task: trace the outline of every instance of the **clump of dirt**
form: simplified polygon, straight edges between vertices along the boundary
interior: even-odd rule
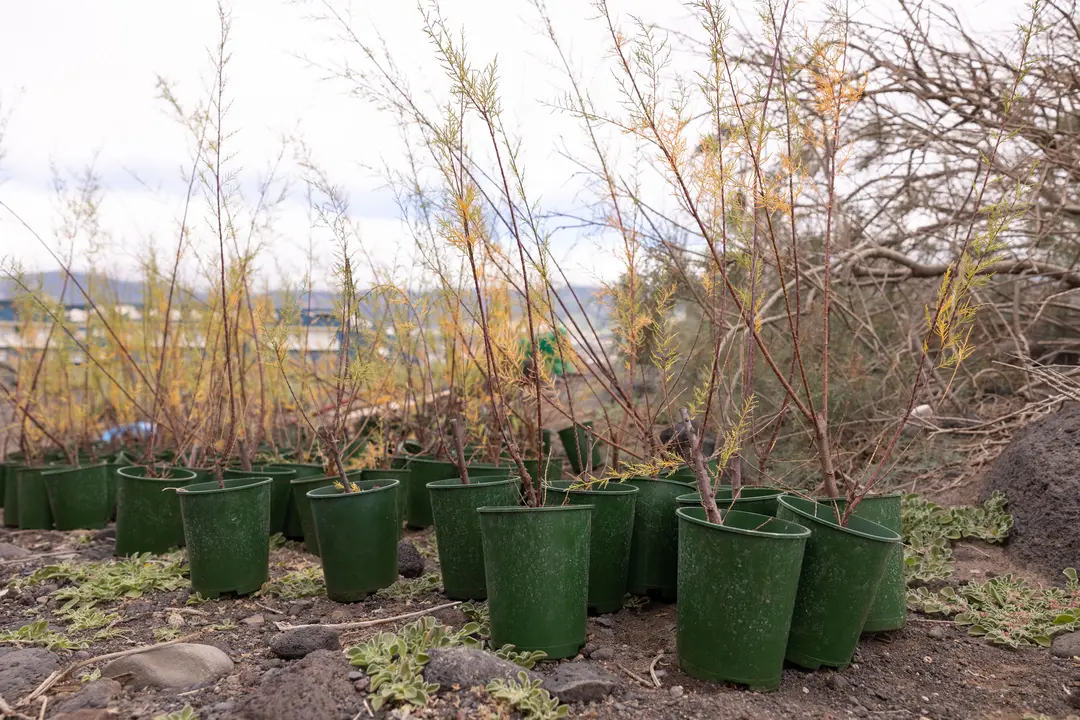
[[[987,472],[984,483],[984,498],[997,490],[1005,493],[1014,522],[1007,545],[1008,551],[1049,577],[1058,578],[1064,568],[1080,565],[1080,422],[1080,405],[1074,405],[1036,421],[1017,432]]]

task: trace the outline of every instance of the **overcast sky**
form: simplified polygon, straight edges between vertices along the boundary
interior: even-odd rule
[[[111,238],[102,256],[113,272],[131,275],[151,238],[163,249],[175,246],[175,224],[183,207],[183,167],[189,160],[189,140],[156,95],[156,77],[166,77],[189,106],[204,98],[211,66],[207,54],[219,32],[216,3],[211,0],[0,0],[0,114],[8,117],[0,175],[0,197],[50,243],[54,240],[58,217],[52,170],[66,176],[93,163],[103,182],[102,225]],[[284,135],[302,136],[333,179],[345,187],[367,251],[383,262],[409,270],[410,242],[384,179],[372,168],[401,166],[400,144],[391,120],[310,65],[360,60],[353,50],[334,41],[332,27],[311,17],[319,3],[276,0],[234,0],[228,3],[233,24],[229,73],[232,104],[227,125],[237,133],[229,144],[248,192],[278,153]],[[525,0],[444,0],[442,11],[453,26],[465,25],[473,57],[480,63],[498,55],[506,124],[516,134],[529,139],[525,159],[530,191],[547,208],[573,212],[583,201],[560,147],[586,152],[575,124],[545,106],[567,88],[547,40],[536,31],[536,13]],[[419,10],[410,0],[351,3],[355,28],[372,43],[378,31],[418,90],[440,83],[441,73],[422,30]],[[613,96],[603,32],[586,0],[549,0],[550,10],[579,73],[601,102]],[[260,259],[260,268],[273,282],[303,266],[311,228],[302,193],[294,192],[278,212],[275,239]],[[556,251],[574,281],[588,283],[617,276],[618,266],[605,260],[604,240],[565,230],[556,236]],[[55,268],[47,253],[0,207],[0,255],[36,271]],[[694,22],[682,3],[671,0],[611,0],[625,22],[632,13],[676,29],[694,30]],[[987,30],[1006,26],[1023,12],[1021,0],[963,0],[964,15]],[[325,272],[330,250],[324,236],[313,237],[318,266]],[[283,180],[299,185],[292,159],[283,165]],[[803,11],[814,14],[813,1]]]

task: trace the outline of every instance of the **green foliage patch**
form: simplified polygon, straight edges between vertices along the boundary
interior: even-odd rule
[[[486,686],[486,691],[496,699],[507,704],[521,713],[525,720],[555,720],[569,716],[569,707],[550,695],[548,691],[540,687],[542,680],[530,680],[529,675],[522,670],[516,680],[495,679]]]
[[[980,507],[944,508],[916,494],[907,494],[902,501],[902,529],[904,542],[905,570],[908,584],[947,580],[953,574],[952,554],[950,541],[966,538],[974,538],[993,543],[1003,542],[1012,526],[1012,516],[1005,511],[1006,501],[1004,494],[996,492]]]
[[[258,591],[257,595],[287,599],[297,599],[321,595],[325,592],[325,585],[321,567],[317,565],[312,565],[288,573],[278,578],[271,579]]]
[[[441,576],[437,573],[428,573],[418,578],[408,579],[401,579],[388,586],[377,591],[376,596],[382,598],[412,601],[441,590]]]

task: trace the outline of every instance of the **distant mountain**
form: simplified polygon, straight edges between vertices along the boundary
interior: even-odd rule
[[[74,283],[69,280],[65,293],[64,288],[65,273],[59,270],[42,273],[27,273],[25,280],[32,289],[40,288],[45,294],[58,299],[63,291],[66,304],[81,305],[86,301]],[[137,305],[142,302],[142,282],[108,278],[106,281],[120,303]],[[0,276],[0,301],[13,299],[17,294],[18,287],[14,281]],[[90,274],[76,271],[73,276],[83,288],[91,289],[89,284]],[[102,281],[98,275],[94,280],[95,284]]]

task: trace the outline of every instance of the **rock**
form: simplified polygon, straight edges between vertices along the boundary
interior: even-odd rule
[[[463,689],[479,686],[483,687],[493,679],[517,679],[517,675],[523,668],[512,662],[499,658],[488,652],[474,648],[456,647],[429,650],[430,658],[423,671],[423,676],[427,682],[439,684],[443,690],[456,686]],[[534,680],[539,676],[534,673],[530,673]]]
[[[188,688],[228,674],[233,671],[233,662],[223,651],[211,645],[180,643],[117,659],[106,665],[102,670],[102,676],[116,679],[137,689],[146,688],[177,689]]]
[[[232,713],[227,716],[232,720],[295,720],[300,717],[309,720],[336,720],[354,717],[358,712],[363,713],[363,705],[347,676],[351,666],[340,651],[316,650],[299,662],[285,669],[270,682],[264,683],[238,701]]]
[[[361,679],[365,677],[365,673],[361,671],[355,670],[348,673],[347,679],[354,682]]]
[[[101,679],[86,684],[69,697],[57,703],[53,712],[62,713],[73,713],[86,709],[104,709],[108,707],[110,702],[120,693],[122,688],[119,682],[109,679]]]
[[[833,690],[842,691],[846,690],[850,684],[848,680],[838,673],[835,672],[828,675],[825,681],[826,685]]]
[[[92,535],[92,541],[101,541],[114,540],[116,535],[115,527],[109,527],[96,532]]]
[[[612,692],[618,681],[615,676],[600,666],[590,662],[581,662],[570,664],[561,664],[543,681],[543,687],[563,702],[568,703],[583,703],[603,700]]]
[[[1076,631],[1056,636],[1053,641],[1051,648],[1051,652],[1054,656],[1063,658],[1080,657],[1080,631]]]
[[[1034,568],[1055,579],[1060,578],[1062,570],[1076,564],[1076,548],[1080,546],[1080,475],[1075,471],[1080,465],[1080,404],[1073,404],[1058,412],[1035,421],[1016,433],[987,473],[984,486],[984,497],[998,490],[1005,493],[1014,522],[1007,544],[1008,551]]]
[[[271,651],[279,658],[290,660],[303,658],[317,650],[324,650],[341,651],[340,631],[325,627],[314,625],[280,633],[271,639],[270,646]]]
[[[614,626],[614,622],[611,618],[604,616],[600,616],[595,618],[595,622],[599,625],[606,628],[611,628]]]
[[[118,716],[105,709],[82,709],[74,712],[55,714],[50,716],[52,720],[115,720]]]
[[[1073,708],[1080,709],[1080,692],[1074,692],[1069,693],[1066,697],[1066,701],[1069,706]]]
[[[5,542],[0,542],[0,560],[10,560],[21,559],[30,556],[31,552],[19,546]]]
[[[425,566],[424,560],[414,545],[410,542],[402,540],[398,544],[398,566],[399,574],[405,578],[416,578],[424,574]]]
[[[262,626],[265,622],[265,617],[261,614],[256,614],[245,618],[240,621],[243,624],[252,627]]]
[[[669,694],[674,698],[681,698],[684,694],[684,690],[682,686],[677,685],[673,686],[669,690]]]
[[[591,652],[589,657],[594,660],[601,661],[610,661],[614,659],[615,653],[613,649],[609,647],[601,647]]]
[[[931,639],[938,640],[943,640],[946,636],[945,629],[939,626],[935,626],[928,631],[928,635]]]
[[[52,653],[40,648],[28,648],[30,649],[13,650],[3,653],[0,663],[0,695],[13,701],[20,698],[34,689],[47,677],[59,668],[56,656]]]

